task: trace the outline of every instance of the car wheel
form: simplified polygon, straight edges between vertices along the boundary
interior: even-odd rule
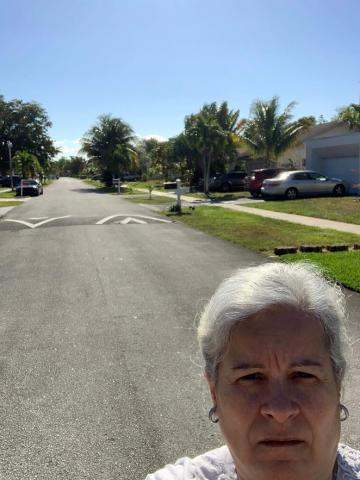
[[[298,192],[296,188],[292,187],[288,189],[287,189],[285,193],[285,198],[289,200],[293,200],[297,198],[298,196]]]
[[[225,193],[230,191],[230,185],[227,183],[226,183],[222,185],[221,190],[221,191]]]
[[[339,184],[335,186],[333,190],[333,195],[336,196],[343,196],[345,193],[345,189],[344,185],[340,184]]]
[[[258,198],[259,198],[261,194],[261,192],[256,191],[252,191],[249,193],[253,196],[251,197]]]

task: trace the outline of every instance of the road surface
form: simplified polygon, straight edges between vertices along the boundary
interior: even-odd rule
[[[133,204],[115,195],[101,194],[78,180],[63,178],[46,188],[44,194],[11,211],[0,221],[1,351],[0,356],[1,424],[0,478],[8,480],[57,479],[79,480],[142,479],[146,474],[183,455],[195,455],[223,443],[216,427],[207,420],[207,411],[211,404],[202,375],[202,367],[195,336],[196,315],[222,279],[237,267],[264,262],[262,257],[174,222],[142,206]],[[356,366],[347,392],[347,403],[351,412],[358,411],[359,386]],[[349,421],[344,430],[344,439],[359,447],[359,429],[355,421]],[[359,325],[353,321],[350,333],[355,342],[360,336]],[[350,297],[352,313],[359,306],[358,295]]]

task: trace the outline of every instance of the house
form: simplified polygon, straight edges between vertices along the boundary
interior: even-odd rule
[[[306,162],[306,150],[304,142],[307,139],[314,136],[323,134],[333,129],[338,122],[330,122],[312,126],[307,129],[301,134],[300,134],[296,143],[279,156],[276,162],[276,166],[294,169],[301,169],[305,168]],[[251,156],[247,150],[241,147],[238,151],[238,161],[242,161],[246,166],[246,170],[249,171],[265,167],[265,160],[262,158],[258,158]]]
[[[337,122],[332,122],[328,124],[329,128],[321,132],[315,132],[305,138],[304,143],[306,153],[305,157],[306,159],[305,166],[309,169],[318,171],[330,177],[340,178],[346,180],[350,185],[350,193],[360,194],[360,131],[353,131],[348,128],[345,123]]]
[[[356,194],[360,194],[360,131],[351,131],[344,122],[334,121],[312,126],[299,136],[298,142],[278,157],[277,165],[286,168],[303,169],[305,168],[317,171],[327,176],[344,179],[350,184],[350,193]],[[239,160],[243,159],[248,171],[258,168],[264,168],[264,160],[254,158],[248,155],[245,150],[239,150]]]

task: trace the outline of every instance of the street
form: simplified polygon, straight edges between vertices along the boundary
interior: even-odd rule
[[[221,280],[237,268],[263,262],[265,258],[249,251],[191,229],[140,205],[133,204],[116,195],[102,194],[77,179],[62,178],[44,189],[44,195],[31,200],[13,210],[0,220],[1,350],[0,356],[1,392],[1,423],[0,478],[5,480],[86,479],[142,479],[148,473],[181,456],[193,456],[223,443],[217,427],[208,421],[207,412],[211,404],[202,375],[202,364],[196,341],[196,316]],[[343,425],[343,440],[356,448],[360,447],[358,421],[360,384],[358,368],[360,328],[355,315],[359,314],[359,294],[347,292],[352,319],[349,330],[354,350],[353,367],[344,394],[351,418]]]

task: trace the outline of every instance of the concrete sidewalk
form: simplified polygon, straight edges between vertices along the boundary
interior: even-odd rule
[[[241,212],[253,214],[268,218],[285,221],[298,224],[326,229],[331,229],[360,235],[360,225],[353,224],[342,222],[334,221],[299,215],[283,213],[238,205],[233,204],[215,205],[225,208]]]
[[[311,217],[266,210],[246,206],[245,203],[253,203],[257,201],[253,199],[242,199],[225,202],[212,202],[209,200],[203,200],[188,196],[182,194],[181,199],[187,203],[203,205],[209,205],[229,209],[236,211],[257,215],[263,217],[275,219],[303,225],[325,229],[331,229],[360,235],[360,225],[353,224]],[[168,192],[157,192],[153,191],[151,195],[167,196],[176,200],[176,194]],[[149,193],[145,190],[140,189],[146,193]]]

